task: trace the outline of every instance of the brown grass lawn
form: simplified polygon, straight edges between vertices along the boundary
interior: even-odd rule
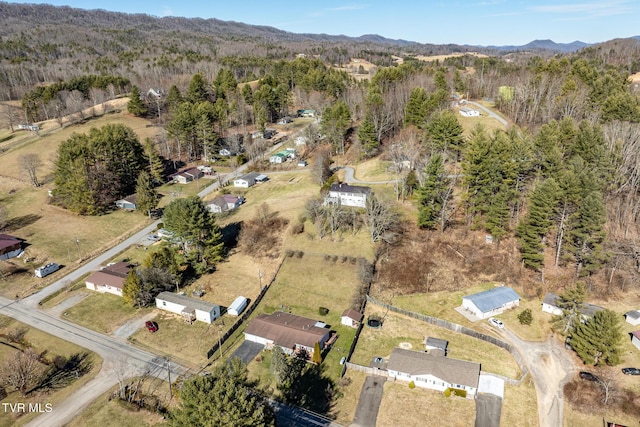
[[[417,387],[411,390],[406,383],[399,382],[395,383],[388,381],[384,386],[384,392],[377,419],[377,426],[384,427],[406,426],[411,427],[421,427],[427,424],[461,427],[473,426],[475,421],[475,400],[456,397],[445,397],[442,393]]]
[[[116,389],[114,388],[98,398],[66,426],[73,427],[97,426],[106,427],[122,427],[163,426],[167,425],[161,414],[153,413],[144,409],[136,410],[127,407],[116,400],[110,400],[109,398]],[[168,384],[155,378],[152,385],[156,391],[160,398],[166,398],[164,394],[168,394]]]
[[[564,412],[563,427],[584,426],[598,426],[603,425],[603,419],[609,422],[614,422],[624,426],[634,426],[638,424],[638,420],[628,415],[619,413],[614,410],[610,410],[606,411],[596,410],[592,413],[584,413],[580,412],[568,403],[565,403]]]
[[[372,358],[376,356],[388,357],[393,349],[403,343],[409,343],[414,351],[424,351],[424,337],[431,336],[449,341],[448,356],[456,359],[472,361],[480,363],[483,371],[495,373],[516,379],[520,377],[521,373],[517,364],[511,355],[505,350],[486,342],[441,328],[392,312],[387,312],[382,308],[369,303],[365,316],[376,315],[384,318],[383,328],[377,329],[366,327],[362,331],[351,362],[368,366]]]
[[[76,353],[82,353],[86,350],[76,345],[60,339],[6,317],[0,315],[0,334],[4,334],[10,331],[26,328],[25,339],[39,352],[46,351],[46,357],[51,358],[55,355],[69,356]],[[94,377],[100,369],[102,361],[96,354],[90,353],[93,363],[93,368],[88,374],[74,382],[69,386],[59,390],[34,392],[23,398],[18,392],[10,392],[8,396],[1,401],[5,403],[15,403],[20,402],[27,403],[51,403],[55,409],[56,404],[62,401]],[[0,427],[5,427],[17,425],[23,425],[37,416],[37,412],[17,418],[7,415],[0,416]],[[16,351],[0,343],[0,363],[2,363]]]
[[[6,296],[27,295],[35,290],[52,282],[67,273],[78,264],[78,258],[85,259],[116,243],[125,234],[144,225],[148,221],[143,215],[119,211],[96,217],[79,216],[57,207],[48,204],[47,191],[53,187],[52,175],[55,152],[60,143],[70,137],[72,133],[86,133],[92,127],[100,127],[110,123],[121,123],[131,127],[136,133],[141,141],[157,132],[157,128],[150,128],[147,121],[122,113],[113,113],[90,120],[83,124],[75,125],[58,130],[43,131],[40,137],[24,137],[19,144],[13,144],[11,149],[0,155],[0,162],[3,166],[0,176],[0,202],[6,208],[11,223],[4,232],[26,240],[27,246],[27,258],[32,258],[32,263],[26,266],[19,260],[11,260],[18,267],[27,268],[27,273],[11,275],[11,280],[0,282],[0,293]],[[19,156],[28,153],[39,153],[42,161],[38,175],[43,184],[40,188],[32,189],[18,164]],[[52,260],[67,267],[44,279],[37,279],[32,276],[33,268]]]
[[[535,387],[529,375],[520,386],[514,386],[505,384],[504,397],[501,414],[501,425],[509,426],[538,427],[538,422],[537,401],[536,396]]]
[[[337,400],[332,412],[339,424],[346,426],[350,425],[355,417],[356,408],[359,400],[360,394],[366,378],[366,374],[361,372],[349,370],[345,373],[345,377],[339,382],[339,390],[342,394],[341,398]]]
[[[378,157],[364,161],[353,166],[355,170],[354,176],[357,180],[364,181],[384,181],[396,179],[396,175],[389,170],[391,163],[390,161],[383,161]]]
[[[125,304],[122,298],[111,294],[103,294],[96,292],[91,292],[91,294],[74,306],[69,308],[65,313],[64,318],[91,329],[99,332],[108,334],[114,331],[137,313],[136,309]]]

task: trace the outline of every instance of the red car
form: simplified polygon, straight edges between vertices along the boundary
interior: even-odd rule
[[[150,321],[146,321],[145,324],[145,326],[149,332],[153,333],[157,331],[158,330],[158,326],[156,322]]]

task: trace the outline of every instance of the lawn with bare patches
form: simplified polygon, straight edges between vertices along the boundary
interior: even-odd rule
[[[67,320],[72,321],[80,325],[99,332],[108,334],[114,331],[132,317],[136,314],[137,310],[124,303],[123,299],[115,295],[93,292],[88,297],[66,310],[62,317]]]
[[[410,389],[406,383],[387,381],[384,386],[383,397],[379,409],[376,426],[392,426],[421,427],[425,425],[426,420],[433,420],[433,424],[457,427],[469,427],[474,425],[475,419],[475,400],[452,396],[446,398],[443,393],[432,390],[418,388]]]
[[[68,357],[75,354],[86,353],[85,349],[72,343],[60,339],[37,329],[32,328],[10,318],[0,316],[0,335],[8,332],[21,329],[25,330],[24,338],[38,353],[42,353],[44,357],[51,358],[56,355]],[[17,392],[7,389],[9,395],[1,401],[5,403],[12,403],[39,404],[51,403],[53,407],[67,398],[93,378],[101,370],[102,359],[94,353],[87,353],[93,365],[90,372],[63,388],[52,390],[44,390],[31,392],[24,397]],[[37,416],[38,412],[31,412],[17,418],[12,415],[7,415],[0,417],[0,427],[6,427],[26,424]],[[17,350],[0,343],[0,363],[2,363],[14,354]],[[4,338],[0,341],[5,342]]]
[[[523,382],[519,386],[511,385],[505,383],[504,396],[501,414],[501,425],[511,426],[534,427],[538,427],[538,421],[537,402],[535,387],[530,376],[527,376]]]

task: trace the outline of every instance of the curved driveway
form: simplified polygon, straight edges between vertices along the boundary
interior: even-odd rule
[[[510,126],[507,120],[497,114],[491,110],[480,104],[476,102],[472,101],[468,101],[468,104],[470,104],[479,109],[485,112],[488,116],[493,118],[497,120],[502,124],[508,129]]]

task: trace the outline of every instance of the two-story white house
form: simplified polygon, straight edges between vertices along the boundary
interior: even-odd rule
[[[358,207],[362,208],[366,207],[366,201],[371,193],[371,188],[362,186],[354,186],[343,183],[336,184],[332,184],[328,194],[325,198],[325,204],[338,204],[344,206]]]

